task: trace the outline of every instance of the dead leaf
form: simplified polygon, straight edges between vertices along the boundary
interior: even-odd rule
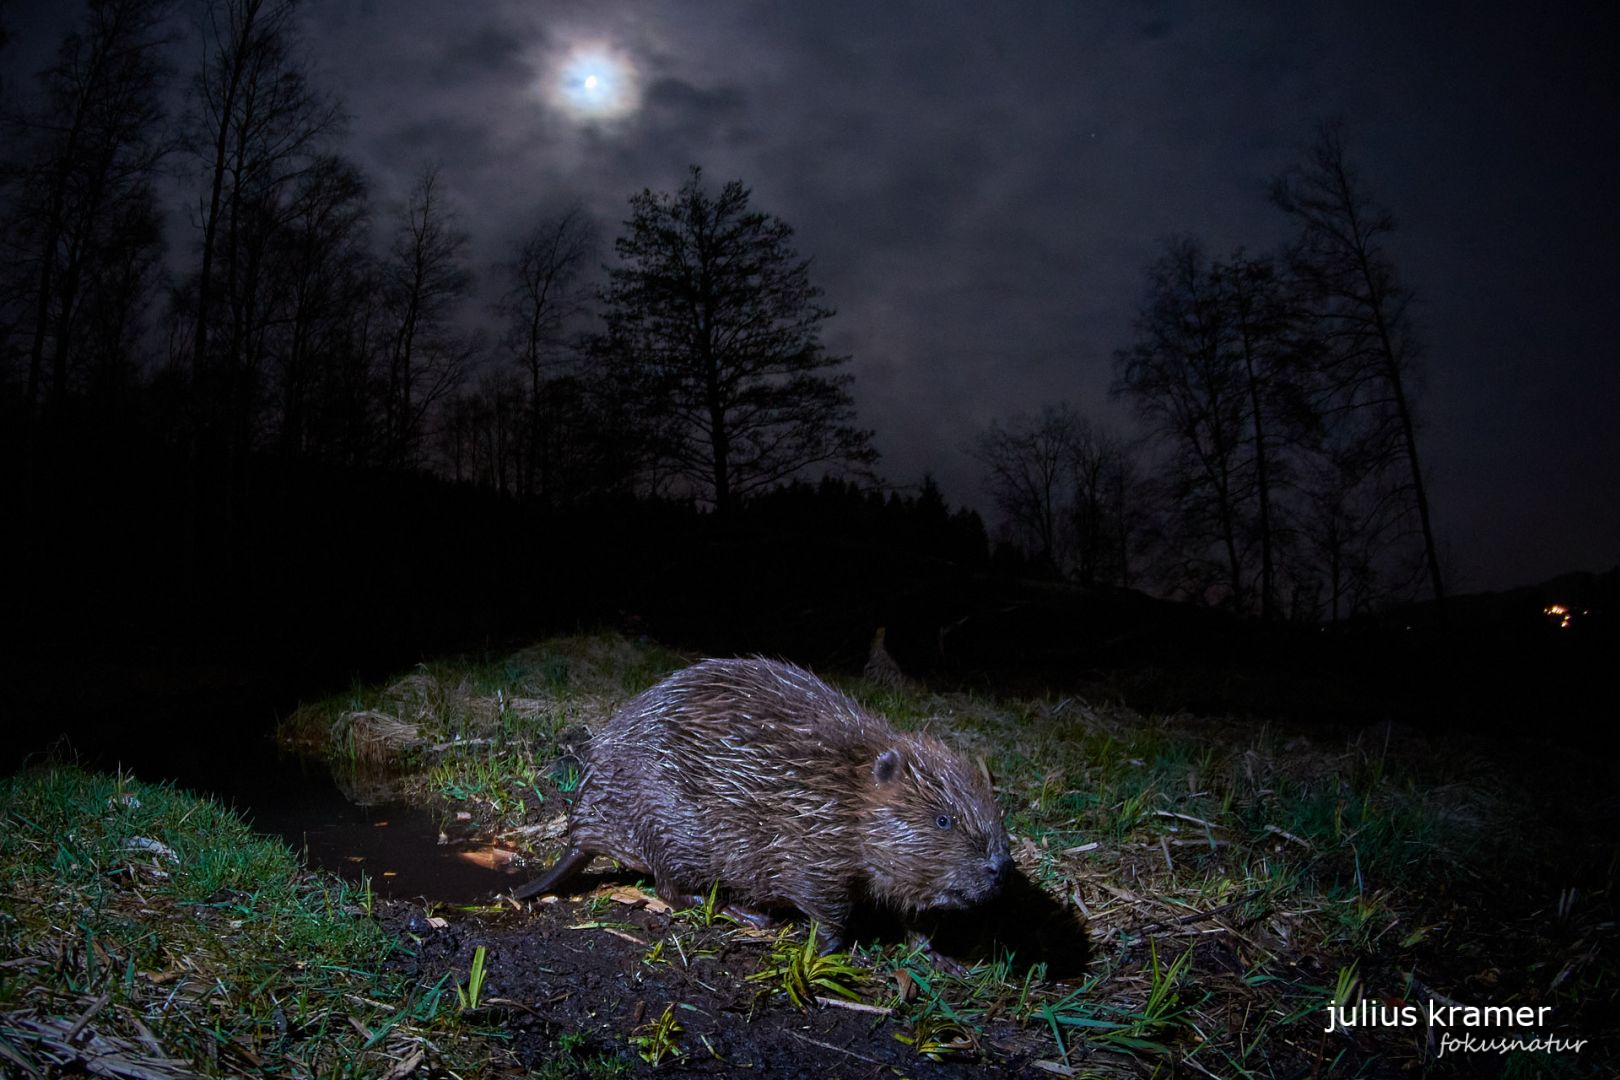
[[[630,906],[640,906],[653,913],[669,913],[672,909],[670,905],[657,896],[648,894],[631,886],[618,886],[608,893],[609,900]]]

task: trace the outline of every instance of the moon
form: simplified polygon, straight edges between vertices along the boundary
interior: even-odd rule
[[[552,99],[570,114],[581,120],[615,120],[629,115],[639,105],[639,88],[634,66],[626,55],[612,47],[600,45],[588,45],[575,48],[564,56],[556,71]]]

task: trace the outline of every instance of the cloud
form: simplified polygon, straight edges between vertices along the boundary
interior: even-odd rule
[[[537,42],[535,35],[498,19],[464,28],[443,41],[436,57],[425,67],[425,73],[437,86],[459,90],[481,83],[508,85],[524,83],[533,79],[536,73],[532,60]]]

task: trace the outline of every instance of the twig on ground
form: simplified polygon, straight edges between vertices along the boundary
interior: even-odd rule
[[[1178,812],[1163,810],[1157,810],[1153,812],[1156,816],[1168,818],[1177,819],[1199,825],[1207,829],[1223,828],[1224,827],[1194,816]]]
[[[1267,833],[1276,835],[1281,838],[1299,845],[1307,849],[1312,849],[1311,842],[1269,823],[1263,829]]]
[[[1255,890],[1238,899],[1206,911],[1193,913],[1177,919],[1150,923],[1134,928],[1127,928],[1121,932],[1128,933],[1147,934],[1159,930],[1177,927],[1214,918],[1226,912],[1242,906],[1260,897],[1264,891]]]
[[[893,1008],[821,996],[815,996],[814,1001],[824,1006],[839,1008],[852,1011],[885,1016],[892,1016],[894,1012]]]
[[[848,1056],[882,1068],[884,1063],[876,1059],[855,1052],[843,1047],[791,1031],[788,1033],[805,1042],[825,1049],[844,1054]]]
[[[97,997],[72,1025],[65,1036],[65,1041],[71,1043],[75,1041],[91,1019],[107,1005],[110,999],[110,992],[105,991]]]

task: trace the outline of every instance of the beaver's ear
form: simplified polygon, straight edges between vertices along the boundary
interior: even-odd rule
[[[881,786],[890,784],[896,779],[902,762],[901,751],[896,747],[890,747],[881,753],[877,758],[874,764],[873,771],[874,780]]]

